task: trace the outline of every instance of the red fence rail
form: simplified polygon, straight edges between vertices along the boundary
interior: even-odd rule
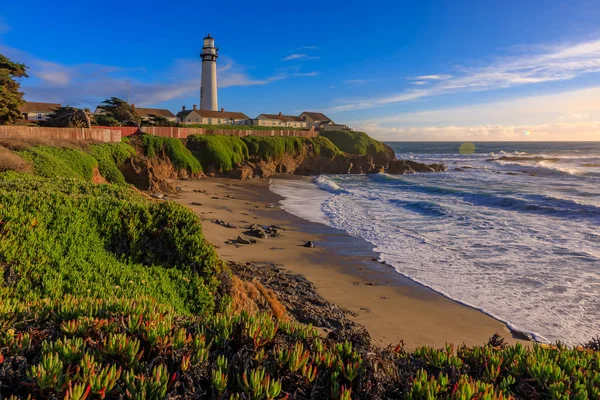
[[[0,137],[20,137],[79,140],[91,140],[105,142],[120,142],[122,137],[130,136],[138,132],[138,127],[114,127],[98,126],[90,129],[86,128],[58,128],[31,126],[0,126]],[[163,137],[172,137],[182,139],[186,138],[191,135],[221,135],[242,137],[247,136],[273,137],[284,136],[306,137],[309,138],[317,136],[317,132],[313,130],[247,130],[241,129],[237,130],[225,129],[191,128],[167,127],[145,127],[141,129],[146,133]]]
[[[100,127],[90,128],[59,128],[28,126],[8,126],[0,125],[0,137],[40,138],[49,139],[84,140],[90,140],[104,142],[121,142],[121,130],[111,130]]]

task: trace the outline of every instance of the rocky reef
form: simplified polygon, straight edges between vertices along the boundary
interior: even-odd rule
[[[447,171],[447,167],[442,164],[426,164],[413,161],[409,160],[393,160],[389,162],[388,171],[391,174],[407,174],[421,172],[443,172]]]

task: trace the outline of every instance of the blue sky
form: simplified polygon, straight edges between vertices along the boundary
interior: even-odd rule
[[[596,0],[496,1],[197,1],[160,2],[156,1],[62,1],[29,0],[26,8],[14,1],[0,7],[0,52],[30,66],[30,78],[23,81],[23,88],[29,101],[48,101],[93,108],[107,96],[127,97],[128,81],[133,104],[167,108],[175,112],[185,105],[198,104],[201,40],[210,31],[221,51],[218,62],[219,106],[232,111],[242,111],[253,117],[261,113],[299,113],[304,110],[324,111],[334,119],[388,140],[600,140],[600,2]]]

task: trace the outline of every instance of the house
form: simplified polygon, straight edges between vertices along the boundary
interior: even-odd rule
[[[61,104],[55,103],[29,102],[27,102],[20,106],[19,110],[23,116],[23,118],[29,121],[45,121],[49,119],[49,114],[53,113],[53,111],[61,107]]]
[[[308,123],[298,116],[294,116],[284,115],[280,112],[279,114],[261,114],[252,121],[253,125],[261,126],[282,127],[304,128],[305,129],[309,127]]]
[[[206,110],[201,110],[197,108],[197,105],[193,105],[193,109],[187,111],[184,105],[181,110],[177,115],[177,122],[184,124],[197,124],[220,125],[251,125],[251,119],[246,114],[239,112],[235,112],[225,111],[222,107],[220,111]]]
[[[319,112],[308,112],[306,111],[300,114],[300,118],[308,123],[308,126],[317,129],[321,128],[325,125],[334,124],[334,122],[324,114]]]
[[[176,122],[177,118],[171,111],[166,109],[144,108],[138,108],[133,104],[130,105],[141,118],[142,122],[146,122],[149,121],[152,115],[164,118],[171,122]]]

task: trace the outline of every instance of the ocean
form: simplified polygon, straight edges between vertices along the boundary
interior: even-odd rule
[[[471,143],[389,142],[399,158],[428,163],[444,163],[448,168],[447,172],[404,175],[375,174],[365,175],[322,175],[311,180],[271,180],[271,190],[283,197],[281,204],[285,210],[300,217],[341,229],[370,243],[381,259],[401,274],[463,304],[471,306],[507,323],[511,328],[531,333],[537,340],[545,342],[561,341],[573,345],[585,342],[600,333],[600,142],[583,143],[579,142],[493,142]]]

